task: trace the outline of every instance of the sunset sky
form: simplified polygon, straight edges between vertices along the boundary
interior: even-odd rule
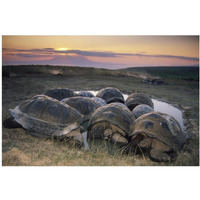
[[[33,64],[66,65],[73,66],[79,66],[98,67],[114,69],[130,67],[151,66],[189,66],[198,65],[199,61],[199,36],[2,36],[2,61],[3,65]]]

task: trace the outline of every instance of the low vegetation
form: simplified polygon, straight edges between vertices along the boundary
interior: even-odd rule
[[[178,80],[195,81],[193,82],[199,81],[199,67],[190,67],[184,66],[186,67],[144,67],[128,68],[125,70],[135,72],[140,72],[149,74],[153,76],[157,76],[162,78],[163,79]],[[123,69],[122,71],[124,71]]]

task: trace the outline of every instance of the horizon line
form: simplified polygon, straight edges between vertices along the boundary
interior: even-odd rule
[[[144,68],[148,67],[150,68],[155,67],[153,68],[164,67],[173,67],[171,68],[176,67],[199,67],[199,64],[195,65],[176,65],[178,66],[174,65],[173,66],[171,65],[155,66],[138,66],[128,67],[124,68],[112,69],[101,67],[80,66],[66,65],[49,64],[51,65],[47,64],[7,64],[3,65],[2,63],[2,67],[11,66],[51,66],[66,67],[71,67],[86,68],[94,68],[101,69],[116,70],[126,69],[133,68]]]

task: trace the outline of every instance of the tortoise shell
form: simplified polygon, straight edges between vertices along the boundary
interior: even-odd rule
[[[152,112],[143,115],[136,119],[134,129],[131,135],[131,137],[141,134],[146,134],[148,137],[156,139],[169,146],[173,149],[176,150],[180,150],[180,149],[185,142],[186,140],[186,136],[183,132],[179,124],[176,119],[171,116],[167,114],[156,112]]]
[[[108,88],[104,88],[99,91],[96,96],[97,97],[103,98],[106,102],[107,103],[118,102],[123,103],[125,102],[124,98],[122,94],[118,89],[111,87],[106,87]]]
[[[155,111],[154,110],[154,109],[148,105],[144,104],[139,104],[141,105],[136,106],[132,111],[135,117],[136,118],[140,117],[142,115],[147,113]]]
[[[10,110],[11,115],[12,115],[17,123],[21,124],[24,128],[28,130],[28,132],[36,136],[41,137],[46,136],[44,137],[61,136],[66,135],[74,130],[78,129],[83,122],[84,119],[82,115],[75,109],[57,100],[52,98],[45,95],[37,95],[28,100],[23,102],[15,108]]]
[[[151,98],[144,94],[140,93],[133,93],[129,95],[125,102],[125,105],[131,110],[133,110],[137,105],[144,104],[148,105],[153,108],[154,107]]]
[[[75,96],[74,92],[71,90],[67,88],[63,88],[63,89],[61,88],[57,88],[59,89],[52,89],[45,92],[45,96],[46,95],[50,97],[54,98],[60,101],[61,100],[65,98],[67,98]]]
[[[133,132],[134,123],[135,119],[133,114],[129,109],[124,106],[120,105],[116,103],[112,103],[101,107],[100,107],[94,111],[96,112],[93,113],[89,122],[88,132],[90,132],[90,131],[95,124],[101,122],[107,122],[116,126],[123,130],[126,134],[127,135],[128,135]]]
[[[91,119],[90,118],[92,114],[99,106],[100,105],[95,102],[95,101],[88,97],[76,96],[78,97],[74,97],[63,99],[62,102],[72,107],[82,114],[85,118],[85,120]]]
[[[91,99],[95,101],[99,106],[99,107],[103,106],[107,104],[105,100],[99,97],[92,97]]]

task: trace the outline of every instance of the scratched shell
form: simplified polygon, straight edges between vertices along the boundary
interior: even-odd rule
[[[53,98],[49,97],[45,95],[37,95],[28,100],[25,101],[13,109],[10,109],[11,114],[18,123],[20,124],[31,134],[38,137],[42,137],[63,136],[68,134],[74,130],[78,129],[83,122],[84,118],[77,110]]]
[[[167,114],[156,112],[152,112],[143,115],[136,119],[134,128],[133,132],[131,136],[137,135],[143,133],[147,135],[148,137],[157,139],[175,150],[180,150],[180,149],[185,142],[186,141],[186,137],[176,119],[171,116]]]

